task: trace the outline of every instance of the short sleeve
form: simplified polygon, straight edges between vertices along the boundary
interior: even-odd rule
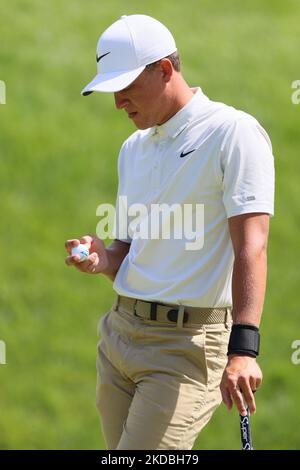
[[[234,216],[254,212],[264,212],[274,216],[274,161],[270,139],[265,131],[256,120],[249,117],[236,120],[230,127],[225,136],[221,150],[221,165],[223,177],[223,201],[228,218]]]

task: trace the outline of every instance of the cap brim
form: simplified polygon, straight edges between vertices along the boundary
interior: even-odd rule
[[[94,91],[101,92],[115,92],[120,91],[128,86],[142,73],[146,66],[142,66],[138,68],[130,71],[124,72],[104,73],[96,75],[94,79],[82,90],[81,94],[84,96],[88,95]]]

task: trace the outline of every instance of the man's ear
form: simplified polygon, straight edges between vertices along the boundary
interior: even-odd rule
[[[163,78],[166,83],[169,82],[174,72],[173,66],[170,60],[166,58],[165,58],[160,61],[160,65],[159,63],[163,76]]]

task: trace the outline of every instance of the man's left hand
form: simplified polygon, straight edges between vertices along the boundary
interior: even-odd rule
[[[256,409],[254,393],[260,385],[262,381],[262,372],[255,358],[247,356],[229,355],[227,364],[223,374],[220,386],[223,402],[230,411],[234,402],[239,412],[242,416],[246,416],[247,412],[244,402],[244,399],[247,404],[251,413],[255,413]]]

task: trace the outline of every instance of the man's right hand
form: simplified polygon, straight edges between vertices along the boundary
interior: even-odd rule
[[[79,271],[84,272],[91,274],[95,274],[102,273],[107,270],[109,262],[105,246],[102,240],[95,236],[86,235],[80,239],[73,239],[65,241],[65,247],[69,254],[65,260],[66,264],[75,266]],[[80,255],[71,255],[71,251],[73,247],[77,246],[81,243],[86,244],[89,249],[89,254],[88,258],[84,261],[80,262]]]

